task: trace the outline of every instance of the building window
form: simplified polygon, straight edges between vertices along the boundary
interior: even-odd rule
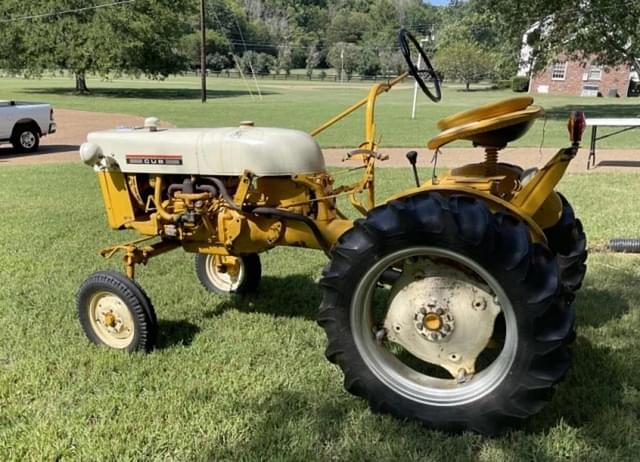
[[[565,80],[566,73],[567,67],[567,62],[557,62],[553,64],[552,73],[552,79],[555,80]]]
[[[600,81],[602,77],[602,66],[599,66],[591,65],[588,74],[588,80],[595,80]]]

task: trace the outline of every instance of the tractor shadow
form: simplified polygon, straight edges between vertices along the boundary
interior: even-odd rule
[[[158,337],[156,343],[156,349],[161,350],[170,348],[174,346],[190,346],[195,336],[201,331],[200,327],[190,322],[183,320],[166,320],[160,319],[158,322]]]
[[[523,428],[525,433],[546,434],[551,427],[569,426],[579,428],[594,445],[614,450],[620,447],[625,437],[620,428],[635,420],[640,401],[629,394],[629,390],[639,389],[640,381],[635,372],[640,368],[640,356],[637,352],[638,346],[636,339],[637,326],[622,320],[633,310],[628,297],[621,296],[614,288],[625,282],[624,275],[614,277],[611,283],[612,289],[608,290],[592,287],[585,287],[579,292],[576,300],[578,337],[573,347],[573,365],[564,382],[558,385],[554,397],[541,413],[529,420]],[[596,338],[597,342],[590,340]]]
[[[258,293],[247,296],[233,296],[227,297],[217,304],[215,308],[204,313],[204,318],[212,318],[221,315],[225,310],[234,309],[248,313],[259,313],[266,314],[276,317],[300,317],[312,321],[316,321],[318,308],[321,300],[321,291],[318,283],[308,276],[298,275],[291,275],[284,277],[263,276]]]
[[[175,100],[182,100],[199,99],[201,95],[200,89],[184,88],[111,88],[98,87],[96,88],[91,88],[87,96],[94,97],[140,99]],[[210,99],[231,98],[249,96],[252,94],[246,90],[207,90],[207,97]],[[26,90],[28,93],[42,95],[51,95],[68,96],[72,95],[79,96],[79,94],[67,88],[51,87]],[[262,91],[262,95],[275,95],[280,93],[272,91]]]
[[[625,282],[624,274],[609,281],[608,289],[601,288],[602,284],[589,283],[579,292],[576,305],[577,311],[578,337],[573,346],[573,365],[564,381],[557,386],[553,398],[540,413],[529,419],[521,427],[493,440],[514,460],[521,459],[522,444],[555,433],[575,431],[591,446],[605,448],[613,453],[629,445],[629,437],[636,427],[640,398],[632,391],[640,388],[640,380],[636,372],[640,367],[640,357],[633,323],[622,322],[633,309],[630,300],[640,298],[640,286],[635,293],[623,297],[616,288]],[[235,459],[267,447],[287,447],[299,438],[298,425],[304,424],[306,433],[312,435],[312,441],[330,443],[343,438],[346,427],[351,432],[370,432],[369,436],[393,447],[404,448],[408,441],[438,440],[444,435],[412,422],[402,422],[390,417],[367,414],[365,402],[345,393],[337,397],[328,390],[325,404],[302,390],[279,390],[266,397],[255,409],[255,416],[260,424],[252,425],[251,440],[237,446],[228,446],[212,440],[206,444],[211,456]],[[280,316],[291,316],[314,320],[321,300],[321,290],[312,277],[293,275],[285,278],[263,277],[260,294],[251,298],[223,300],[208,316],[219,316],[226,308]],[[547,461],[558,460],[554,445],[535,447],[536,460]],[[454,445],[483,440],[479,435],[465,433],[445,436]],[[292,445],[291,460],[305,459],[315,448]],[[345,441],[348,450],[358,451],[361,443],[356,440]],[[353,416],[361,414],[362,418],[354,422]]]

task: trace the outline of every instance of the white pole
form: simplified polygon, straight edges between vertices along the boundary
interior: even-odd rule
[[[414,83],[414,87],[412,107],[411,119],[415,121],[416,113],[417,102],[418,88],[418,84],[416,80]],[[417,63],[416,65],[418,70],[419,70],[422,63],[422,59],[421,61],[422,56],[423,55],[419,54]],[[421,45],[425,44],[430,40],[426,37],[420,41]]]
[[[341,51],[341,74],[340,79],[342,85],[344,78],[344,47]]]

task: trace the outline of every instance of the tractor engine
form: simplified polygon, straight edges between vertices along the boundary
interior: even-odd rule
[[[330,195],[332,180],[326,172],[322,153],[315,140],[303,132],[274,128],[258,128],[248,121],[235,128],[196,129],[161,129],[156,119],[147,119],[144,128],[131,128],[91,133],[80,151],[82,161],[94,167],[99,177],[110,226],[114,229],[134,229],[144,235],[179,240],[185,249],[192,252],[225,255],[239,255],[263,251],[277,244],[324,248],[326,239],[318,229],[317,220],[329,222],[336,218],[335,199],[323,201],[321,207],[313,198]]]

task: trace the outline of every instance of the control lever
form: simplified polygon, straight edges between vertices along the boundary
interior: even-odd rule
[[[411,165],[413,172],[416,184],[416,188],[420,186],[420,183],[416,165],[417,161],[418,153],[415,151],[410,151],[406,153],[406,157]]]

